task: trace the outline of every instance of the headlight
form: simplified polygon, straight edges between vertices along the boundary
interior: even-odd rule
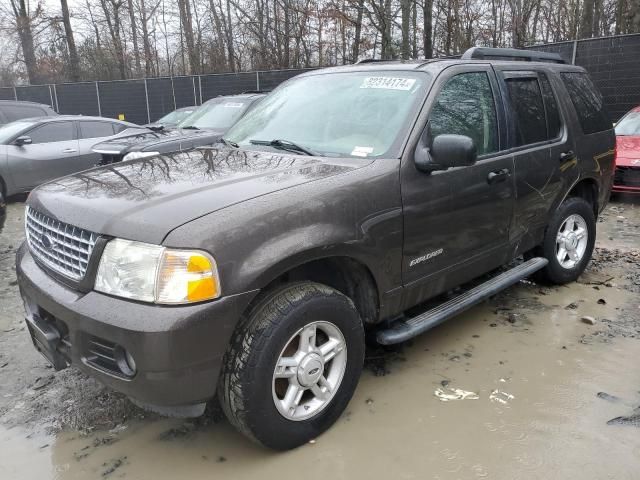
[[[133,160],[145,158],[155,156],[161,154],[158,152],[149,152],[135,151],[127,154],[123,157],[123,161]]]
[[[180,250],[149,244],[120,239],[113,239],[106,245],[100,261],[94,287],[96,291],[141,301],[163,304],[183,304],[214,299],[220,296],[220,286],[216,264],[212,257],[205,252],[194,250]]]

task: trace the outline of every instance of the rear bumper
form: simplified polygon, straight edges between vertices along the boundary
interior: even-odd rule
[[[188,306],[168,307],[132,302],[94,292],[84,293],[69,289],[50,277],[35,263],[24,243],[17,252],[17,273],[20,289],[25,305],[27,323],[35,346],[59,369],[71,364],[115,390],[123,393],[140,403],[161,408],[201,404],[214,396],[222,359],[232,333],[242,312],[256,292],[251,292],[222,298],[217,301]],[[136,373],[131,375],[119,368],[125,351],[133,358]]]
[[[615,169],[612,192],[640,193],[640,167],[630,166],[621,166],[617,165]]]

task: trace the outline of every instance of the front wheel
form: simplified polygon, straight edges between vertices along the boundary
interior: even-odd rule
[[[545,281],[556,284],[565,284],[576,280],[585,269],[591,257],[595,243],[596,233],[596,222],[592,206],[584,198],[570,197],[561,204],[551,218],[546,230],[543,242],[536,250],[535,254],[547,258],[549,262],[547,266],[539,272],[539,278]]]
[[[334,289],[317,283],[301,282],[285,286],[267,295],[252,310],[236,332],[225,358],[218,394],[225,413],[233,425],[250,438],[270,448],[284,450],[296,447],[318,436],[333,424],[346,407],[353,394],[361,372],[365,352],[363,324],[351,300]]]

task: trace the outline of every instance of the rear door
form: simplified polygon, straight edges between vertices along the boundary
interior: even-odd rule
[[[92,151],[93,146],[107,139],[116,133],[115,126],[114,122],[98,120],[79,120],[79,147],[78,170],[82,170],[93,167],[100,162],[101,154]]]
[[[503,66],[498,68],[506,100],[509,136],[509,142],[514,154],[516,194],[514,221],[510,234],[511,241],[523,248],[529,248],[538,243],[542,232],[548,221],[549,214],[566,190],[567,186],[572,184],[578,176],[574,139],[572,134],[566,123],[566,111],[562,111],[561,105],[550,80],[550,73],[543,70],[518,70],[511,67]]]
[[[48,180],[66,175],[72,171],[77,164],[78,153],[79,149],[75,124],[71,119],[64,121],[48,122],[37,126],[23,134],[31,138],[33,144],[18,146],[13,144],[7,146],[7,153],[8,165],[17,191],[27,191]]]

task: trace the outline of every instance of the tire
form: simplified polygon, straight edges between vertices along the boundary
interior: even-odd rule
[[[582,198],[578,197],[570,197],[563,202],[553,214],[547,226],[542,244],[533,251],[534,255],[541,256],[549,261],[548,265],[537,273],[536,278],[546,283],[559,284],[564,284],[574,281],[582,274],[591,258],[596,238],[596,221],[592,205]],[[573,240],[567,234],[572,231],[577,239],[579,229],[586,229],[583,245],[579,239],[575,249],[571,250]],[[562,249],[565,244],[567,253],[563,264],[558,257],[562,257]],[[574,223],[574,230],[569,228],[572,219]],[[558,239],[562,236],[567,239],[567,243]],[[572,256],[573,250],[578,256]]]
[[[239,326],[226,353],[218,387],[218,397],[227,418],[243,434],[266,447],[278,450],[292,449],[314,439],[330,427],[345,409],[355,390],[362,370],[365,351],[363,324],[352,301],[341,293],[327,286],[310,282],[298,282],[286,285],[268,294],[258,302]],[[320,357],[320,350],[305,346],[315,344],[333,353]],[[284,378],[275,379],[277,363],[278,374]],[[286,401],[297,397],[299,403]],[[311,339],[306,344],[302,337]],[[309,334],[315,330],[315,337]]]

